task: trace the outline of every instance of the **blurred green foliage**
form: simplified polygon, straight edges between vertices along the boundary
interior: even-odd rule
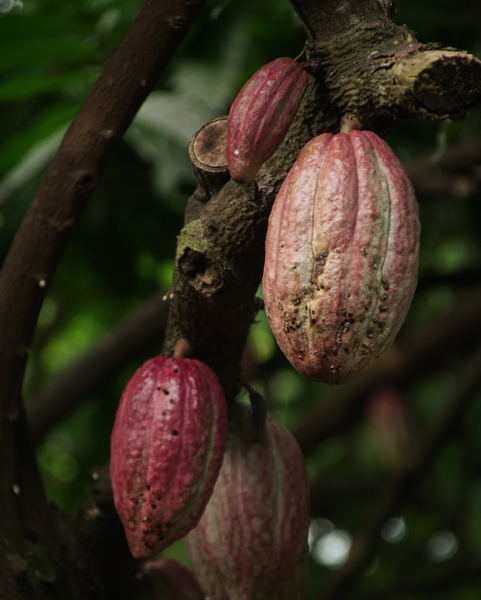
[[[25,396],[46,383],[158,289],[169,290],[176,237],[182,225],[184,206],[195,185],[186,149],[191,136],[206,120],[225,113],[244,82],[263,64],[280,56],[298,56],[304,42],[304,33],[288,0],[208,0],[205,9],[126,135],[94,195],[45,299],[25,384]],[[36,187],[65,130],[104,65],[124,35],[141,4],[139,0],[24,0],[23,5],[0,15],[0,257],[4,257]],[[481,551],[481,446],[477,432],[481,421],[481,398],[477,398],[462,426],[462,436],[444,449],[410,507],[390,525],[402,533],[385,537],[362,585],[385,585],[404,577],[435,576],[440,563],[455,565],[469,557],[478,559]],[[324,564],[312,560],[307,596],[313,598],[349,544],[349,537],[369,511],[373,496],[388,472],[367,420],[347,434],[324,441],[306,460],[313,486],[329,485],[324,514],[313,514],[312,550]],[[108,461],[110,432],[118,400],[127,380],[140,363],[161,350],[161,340],[148,347],[47,435],[37,452],[49,498],[66,510],[79,505],[92,468]],[[405,327],[411,329],[450,310],[461,290],[443,277],[481,268],[481,205],[478,194],[458,200],[441,196],[421,204],[422,247],[420,279],[438,275],[440,283],[420,287]],[[302,380],[279,352],[263,314],[253,327],[249,347],[256,366],[251,383],[265,395],[272,415],[291,427],[315,404],[332,396],[337,390]],[[416,31],[421,42],[437,41],[481,55],[480,34],[468,2],[460,0],[398,0],[398,21]],[[478,108],[464,122],[432,123],[418,120],[399,125],[388,140],[403,161],[411,162],[426,152],[438,158],[449,144],[481,134],[481,112]],[[456,385],[457,364],[420,379],[406,391],[416,425],[422,433]],[[481,584],[474,582],[452,596],[438,592],[438,598],[479,599]],[[166,554],[185,562],[182,546],[176,543]],[[326,539],[331,539],[331,559],[326,559]],[[405,595],[412,600],[427,598],[427,593]],[[431,539],[438,532],[449,534]]]

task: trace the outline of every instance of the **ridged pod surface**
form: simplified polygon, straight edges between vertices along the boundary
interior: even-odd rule
[[[222,463],[227,431],[227,408],[222,389],[213,371],[200,361],[183,358],[169,358],[160,356],[149,360],[138,369],[126,386],[117,412],[111,439],[111,457],[110,472],[116,508],[124,527],[130,549],[135,558],[146,558],[158,553],[173,542],[187,534],[197,523],[210,497]]]
[[[246,184],[253,180],[260,166],[272,156],[284,138],[301,102],[308,85],[308,75],[301,65],[292,59],[287,57],[274,60],[261,68],[248,80],[239,93],[230,108],[226,148],[229,171],[233,180],[241,184]]]
[[[305,578],[305,551],[309,524],[309,483],[302,455],[297,442],[287,430],[268,416],[264,432],[259,442],[253,442],[252,411],[248,405],[236,405],[229,431],[224,462],[212,496],[198,525],[185,539],[187,552],[195,574],[207,598],[214,600],[302,600]]]
[[[403,323],[412,300],[417,282],[420,229],[417,202],[410,182],[402,165],[389,146],[372,132],[355,130],[348,133],[324,134],[311,140],[303,149],[282,185],[271,212],[266,240],[266,256],[263,280],[264,300],[271,328],[282,351],[297,370],[308,379],[330,383],[343,383],[364,370],[391,344]]]

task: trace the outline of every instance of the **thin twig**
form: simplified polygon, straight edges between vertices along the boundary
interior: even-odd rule
[[[396,513],[412,492],[423,472],[431,465],[443,443],[451,436],[460,418],[481,382],[481,345],[470,358],[459,376],[457,390],[441,410],[427,434],[425,443],[410,465],[394,475],[381,492],[370,516],[363,527],[354,537],[352,547],[347,561],[331,578],[321,596],[323,600],[345,600],[350,590],[355,584],[357,578],[372,557],[380,537],[379,532],[389,517]]]

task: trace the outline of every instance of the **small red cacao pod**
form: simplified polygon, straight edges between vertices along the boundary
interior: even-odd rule
[[[266,256],[263,279],[264,300],[272,331],[282,351],[297,370],[307,379],[332,383],[343,383],[367,368],[393,341],[403,323],[412,300],[417,282],[420,231],[417,202],[409,179],[401,163],[387,144],[372,132],[354,130],[348,133],[324,134],[311,140],[303,149],[282,185],[271,212],[266,240]]]
[[[128,383],[119,404],[111,438],[111,457],[110,472],[116,509],[123,524],[130,549],[135,558],[146,558],[158,553],[170,544],[184,536],[196,525],[210,497],[222,463],[227,431],[227,407],[222,389],[214,372],[200,361],[183,358],[169,358],[160,356],[149,360],[139,368]]]
[[[204,596],[197,581],[191,571],[176,561],[168,559],[157,559],[148,561],[143,565],[141,570],[134,582],[129,597],[133,600],[204,600]]]
[[[284,138],[292,121],[296,114],[308,85],[308,75],[301,65],[291,58],[279,58],[262,67],[250,78],[241,90],[231,106],[229,114],[226,148],[229,171],[233,180],[240,184],[246,184],[252,181],[261,165],[272,156]]]
[[[309,482],[302,455],[296,440],[286,429],[268,416],[264,432],[258,443],[253,438],[252,410],[248,405],[239,404],[235,408],[229,431],[224,462],[212,496],[198,525],[185,539],[187,552],[195,574],[206,596],[215,600],[288,600],[302,600],[305,578],[304,567],[298,564],[303,561],[309,526]]]

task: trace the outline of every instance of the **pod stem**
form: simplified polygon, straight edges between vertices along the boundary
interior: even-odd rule
[[[359,119],[351,114],[345,114],[341,120],[341,125],[340,132],[344,133],[348,133],[353,130],[362,130],[362,125]]]
[[[253,438],[256,443],[260,441],[265,429],[267,414],[267,406],[264,397],[250,386],[246,381],[241,382],[248,392],[252,410]]]
[[[175,343],[173,356],[179,358],[188,358],[192,353],[192,346],[186,339],[180,338]]]

